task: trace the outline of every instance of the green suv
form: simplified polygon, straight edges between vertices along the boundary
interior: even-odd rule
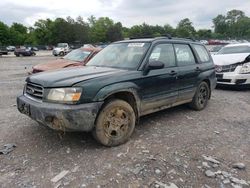
[[[201,110],[205,108],[211,95],[211,90],[215,88],[216,82],[214,65],[211,57],[205,47],[200,43],[191,40],[166,37],[157,37],[159,38],[136,39],[117,42],[111,44],[105,48],[92,59],[88,62],[87,66],[80,68],[71,68],[37,74],[27,77],[24,89],[23,94],[17,98],[17,105],[20,112],[29,116],[40,124],[45,125],[55,130],[68,131],[91,131],[96,139],[102,144],[108,146],[116,146],[124,143],[128,140],[132,133],[141,116],[161,110],[182,104],[187,103],[195,110]]]

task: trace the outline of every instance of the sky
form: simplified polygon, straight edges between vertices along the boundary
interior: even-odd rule
[[[108,17],[112,19],[116,22],[121,22],[123,26],[130,27],[137,24],[141,24],[144,22],[151,25],[162,25],[169,24],[175,27],[180,20],[186,18],[190,18],[194,26],[199,29],[204,28],[212,28],[212,19],[219,14],[226,14],[229,10],[236,9],[244,11],[247,16],[250,16],[250,0],[170,0],[0,0],[0,21],[10,25],[14,22],[22,23],[27,26],[32,26],[39,19],[44,19],[48,18],[53,19],[60,17],[66,18],[68,16],[75,18],[78,16],[82,16],[86,22],[91,15],[98,17]]]

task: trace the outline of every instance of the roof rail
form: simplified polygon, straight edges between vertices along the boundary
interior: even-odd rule
[[[187,37],[189,38],[181,38],[175,37],[172,39],[178,40],[182,40],[191,41],[195,42],[196,40],[193,38]]]
[[[153,36],[149,35],[145,36],[141,36],[137,37],[131,37],[128,39],[138,39],[151,38],[155,38]]]
[[[169,34],[164,34],[166,35],[161,35],[156,37],[151,35],[142,36],[136,37],[131,37],[128,39],[136,39],[149,38],[165,38],[172,39],[172,36]]]
[[[128,39],[138,39],[149,38],[162,39],[166,38],[168,39],[183,40],[196,42],[197,41],[194,37],[190,37],[184,38],[173,37],[169,34],[164,34],[166,35],[163,35],[156,37],[150,35],[137,37],[131,37]]]

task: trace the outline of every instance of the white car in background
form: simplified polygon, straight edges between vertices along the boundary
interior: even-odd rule
[[[56,47],[54,48],[52,53],[54,56],[58,56],[59,54],[59,56],[63,56],[70,52],[70,48],[68,44],[69,43],[58,43]]]
[[[225,46],[216,54],[212,55],[216,70],[217,84],[220,85],[224,85],[243,86],[250,87],[250,43],[243,43],[239,44],[230,44]]]

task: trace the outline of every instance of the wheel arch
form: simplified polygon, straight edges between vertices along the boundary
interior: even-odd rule
[[[207,78],[203,79],[202,81],[207,83],[209,88],[209,100],[211,97],[211,83],[209,79]]]
[[[108,101],[112,100],[113,99],[120,99],[125,101],[131,105],[135,112],[136,116],[136,123],[140,122],[139,121],[140,113],[140,98],[137,91],[137,87],[133,84],[132,85],[129,83],[121,83],[119,84],[111,85],[103,88],[98,92],[95,98],[95,101],[104,101],[104,102],[101,108],[102,109],[104,105],[106,105]],[[122,89],[122,86],[126,86],[128,87],[123,87]]]

